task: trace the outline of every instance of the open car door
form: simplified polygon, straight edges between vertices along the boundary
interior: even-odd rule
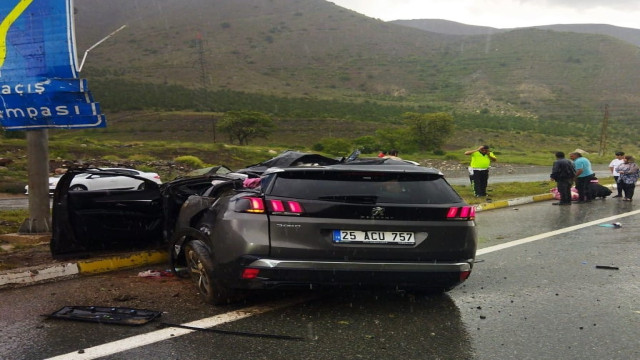
[[[74,177],[86,173],[86,169],[71,169],[61,178],[54,193],[53,201],[51,251],[53,256],[57,258],[71,256],[88,256],[98,251],[128,250],[152,248],[163,242],[164,217],[163,212],[163,201],[159,184],[141,177],[114,172],[104,171],[103,175],[127,176],[144,181],[144,185],[135,190],[114,190],[110,189],[89,191],[70,191],[70,184]]]

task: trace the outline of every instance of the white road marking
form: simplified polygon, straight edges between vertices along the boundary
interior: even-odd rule
[[[197,330],[168,327],[160,330],[127,338],[85,349],[81,353],[77,351],[53,357],[45,360],[75,360],[94,359],[115,354],[139,347],[166,340],[191,333]],[[187,323],[181,325],[204,328],[210,328],[222,324],[294,305],[308,300],[308,298],[295,298],[290,300],[246,308]],[[572,231],[630,216],[640,214],[640,210],[608,217],[565,228],[481,249],[476,252],[478,256],[540,240]]]
[[[634,211],[618,215],[608,217],[565,228],[516,240],[506,243],[500,244],[477,250],[476,256],[479,256],[493,252],[498,251],[517,246],[540,240],[553,236],[558,235],[576,230],[595,225],[609,222],[618,219],[639,214],[640,214],[640,210]]]
[[[75,360],[94,359],[118,353],[139,347],[174,338],[197,331],[180,328],[168,327],[163,329],[144,334],[134,336],[88,348],[49,358],[46,360]],[[300,303],[308,301],[310,297],[298,297],[296,298],[240,309],[236,311],[221,314],[187,323],[180,325],[203,328],[210,328],[225,323],[231,322],[252,316],[287,307]]]

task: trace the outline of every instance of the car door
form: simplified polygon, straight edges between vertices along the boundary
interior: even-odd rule
[[[52,228],[51,251],[54,256],[117,250],[142,249],[156,246],[163,242],[163,203],[159,185],[150,180],[146,180],[144,189],[136,190],[111,190],[69,191],[69,187],[75,175],[81,174],[81,171],[70,171],[61,178],[54,194],[52,220]]]

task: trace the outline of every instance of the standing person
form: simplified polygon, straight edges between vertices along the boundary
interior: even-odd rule
[[[560,194],[560,201],[552,204],[555,205],[571,205],[571,186],[576,173],[573,162],[565,158],[564,152],[555,152],[556,159],[553,164],[552,171],[550,178],[556,182],[558,191]]]
[[[620,178],[619,186],[622,185],[624,192],[624,196],[623,201],[632,201],[635,189],[636,183],[640,176],[640,169],[636,163],[634,157],[629,155],[624,155],[624,163],[618,166],[616,170],[619,174]]]
[[[488,145],[484,145],[476,149],[467,151],[463,154],[471,156],[470,167],[471,171],[473,171],[472,178],[474,190],[474,195],[477,197],[482,197],[487,196],[486,190],[488,182],[489,172],[489,168],[492,161],[497,161],[496,157],[490,150]]]
[[[624,157],[625,153],[620,151],[615,153],[615,158],[609,163],[609,168],[614,178],[616,185],[617,191],[617,195],[612,197],[615,198],[622,197],[623,185],[619,183],[619,175],[616,170],[618,166],[624,163]]]
[[[572,161],[573,160],[576,173],[576,188],[578,192],[578,203],[584,203],[591,202],[593,198],[590,188],[590,182],[595,178],[590,162],[587,158],[583,157],[581,153],[577,152],[573,152],[569,154]]]
[[[398,156],[398,150],[394,149],[393,149],[389,151],[388,155],[384,156],[384,158],[387,158],[397,160],[403,160],[399,157]]]

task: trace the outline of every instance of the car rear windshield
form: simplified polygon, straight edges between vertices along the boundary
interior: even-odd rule
[[[302,199],[362,203],[393,203],[416,204],[442,204],[462,202],[461,198],[441,176],[436,174],[386,172],[370,172],[320,171],[304,172],[284,172],[276,173],[268,195]]]

